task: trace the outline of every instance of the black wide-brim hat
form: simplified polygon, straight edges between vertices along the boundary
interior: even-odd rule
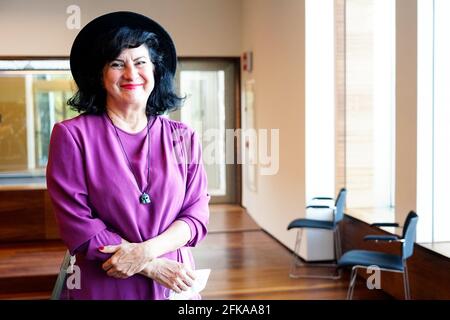
[[[106,14],[98,17],[91,21],[84,27],[81,30],[76,37],[72,46],[70,57],[70,65],[72,74],[75,81],[79,86],[83,81],[83,77],[88,74],[93,70],[88,70],[91,66],[88,61],[96,53],[92,51],[93,45],[99,39],[110,31],[117,28],[124,27],[128,27],[132,29],[141,29],[153,33],[157,36],[159,48],[163,56],[163,62],[168,70],[174,75],[176,70],[177,63],[177,59],[175,46],[169,34],[163,27],[153,20],[143,15],[137,13],[125,11],[119,11]]]

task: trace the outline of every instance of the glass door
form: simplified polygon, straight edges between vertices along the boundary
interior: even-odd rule
[[[176,79],[180,94],[186,98],[184,105],[179,111],[170,114],[171,118],[181,121],[192,127],[198,133],[202,143],[203,151],[203,158],[208,178],[209,192],[211,196],[211,203],[235,203],[239,202],[238,196],[240,191],[237,174],[240,174],[236,160],[236,140],[234,136],[234,130],[239,124],[236,117],[236,92],[238,78],[238,62],[232,59],[202,59],[188,59],[180,60]]]

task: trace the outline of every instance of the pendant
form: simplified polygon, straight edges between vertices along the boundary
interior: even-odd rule
[[[143,193],[142,194],[139,199],[141,204],[147,204],[151,203],[150,196],[146,193],[145,192]]]

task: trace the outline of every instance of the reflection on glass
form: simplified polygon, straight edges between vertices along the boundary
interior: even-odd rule
[[[208,179],[208,190],[211,195],[217,196],[226,194],[225,135],[225,112],[224,71],[180,71],[180,91],[187,96],[185,105],[181,110],[181,121],[186,123],[192,127],[200,136],[204,152],[203,156]]]
[[[67,99],[73,94],[75,87],[69,71],[0,71],[0,171],[1,183],[7,183],[7,178],[16,177],[24,177],[43,176],[47,160],[49,140],[54,123],[75,116],[77,112],[70,110],[66,103]]]

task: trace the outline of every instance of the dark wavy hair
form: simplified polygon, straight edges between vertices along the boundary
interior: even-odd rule
[[[144,44],[148,48],[150,58],[154,66],[154,76],[155,84],[147,102],[146,109],[147,116],[154,115],[162,115],[180,108],[185,97],[179,97],[175,91],[173,74],[169,71],[164,63],[164,57],[159,49],[158,40],[155,34],[145,31],[137,29],[131,29],[128,27],[122,27],[111,31],[92,44],[92,56],[88,57],[86,62],[89,67],[89,74],[84,74],[78,82],[78,91],[67,102],[71,109],[89,114],[103,114],[106,110],[106,92],[103,85],[103,70],[105,65],[117,58],[124,49],[131,48],[136,48]]]

